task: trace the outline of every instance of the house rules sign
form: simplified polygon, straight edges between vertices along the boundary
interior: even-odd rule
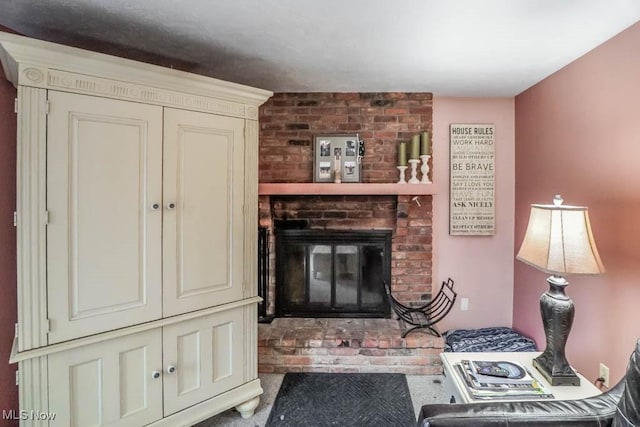
[[[495,148],[494,142],[495,126],[490,124],[450,124],[450,235],[493,235],[495,231]]]

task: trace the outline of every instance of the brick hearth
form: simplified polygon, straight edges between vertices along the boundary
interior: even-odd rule
[[[434,375],[443,373],[439,355],[443,350],[444,340],[425,332],[413,332],[403,339],[397,320],[393,319],[323,319],[301,318],[277,318],[270,324],[260,324],[258,330],[259,372],[266,373],[305,372],[385,372]]]

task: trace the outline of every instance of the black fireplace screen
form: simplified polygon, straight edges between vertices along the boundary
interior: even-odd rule
[[[267,316],[267,306],[269,299],[269,276],[270,272],[269,259],[269,229],[264,227],[258,227],[258,294],[262,299],[262,301],[258,303],[258,319],[262,322],[270,322],[274,316]]]
[[[276,285],[277,293],[276,310],[278,316],[373,317],[388,317],[389,310],[385,295],[383,280],[390,281],[391,243],[391,231],[278,230],[276,236]]]

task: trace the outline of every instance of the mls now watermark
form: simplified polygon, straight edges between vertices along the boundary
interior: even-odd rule
[[[20,420],[27,421],[25,420],[38,421],[53,421],[56,417],[56,413],[50,412],[46,412],[34,410],[2,410],[2,420]]]

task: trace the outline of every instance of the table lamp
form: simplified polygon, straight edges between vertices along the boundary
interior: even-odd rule
[[[521,246],[516,258],[521,261],[551,275],[547,280],[550,288],[540,297],[540,306],[546,340],[546,347],[543,353],[533,360],[533,364],[552,386],[572,385],[579,386],[580,380],[567,361],[565,354],[565,347],[574,317],[574,304],[564,291],[569,282],[562,276],[570,274],[584,274],[591,275],[600,274],[605,271],[596,247],[590,225],[587,207],[562,205],[563,199],[556,194],[553,205],[532,205],[528,226]]]

